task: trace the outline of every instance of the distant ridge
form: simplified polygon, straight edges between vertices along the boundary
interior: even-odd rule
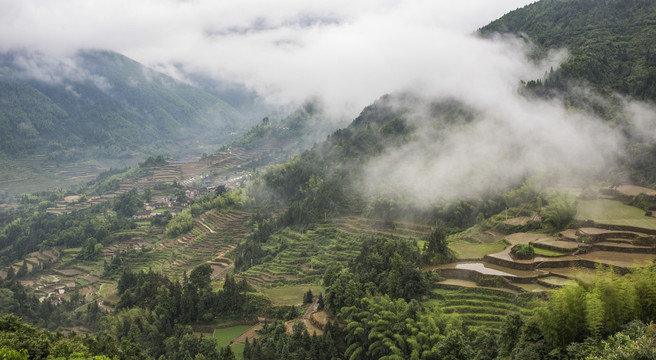
[[[204,143],[216,145],[232,131],[250,126],[239,112],[214,95],[151,69],[118,53],[99,50],[85,50],[64,61],[50,59],[42,54],[19,51],[0,54],[0,152],[19,158],[26,154],[46,154],[50,159],[75,160],[86,154],[96,157],[120,158],[136,152],[145,154],[164,153],[181,147],[181,143]]]

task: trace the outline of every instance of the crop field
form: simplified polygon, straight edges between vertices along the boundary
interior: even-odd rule
[[[418,240],[427,238],[433,229],[433,227],[420,224],[393,221],[387,222],[378,220],[374,220],[356,216],[351,216],[334,219],[333,222],[336,227],[343,232],[353,235],[367,234],[378,235],[386,235]]]
[[[126,259],[125,266],[135,271],[151,269],[157,271],[161,271],[172,277],[181,277],[184,271],[190,272],[194,267],[210,261],[214,267],[227,268],[233,261],[225,258],[225,254],[236,246],[238,240],[248,233],[247,223],[250,213],[234,211],[219,212],[213,209],[195,219],[192,230],[179,238],[162,241],[159,245],[141,252],[137,255]]]
[[[486,255],[499,252],[503,250],[508,246],[507,241],[499,240],[491,243],[475,243],[463,242],[449,243],[449,248],[455,251],[458,259],[482,259]]]
[[[228,346],[232,340],[236,338],[245,332],[254,325],[236,325],[238,326],[233,326],[225,328],[217,329],[214,332],[214,338],[216,339],[219,346],[222,347]]]
[[[45,155],[31,155],[26,156],[19,160],[4,158],[0,161],[0,168],[4,169],[0,177],[0,187],[4,190],[14,193],[30,193],[47,189],[52,190],[56,188],[66,188],[84,183],[86,181],[92,180],[98,173],[110,167],[95,161],[62,162],[57,164],[46,159]]]
[[[566,255],[567,253],[555,251],[552,250],[535,247],[534,246],[534,251],[536,256],[543,256],[550,257]]]
[[[269,261],[254,266],[244,271],[241,275],[256,285],[271,285],[289,283],[312,284],[318,281],[327,267],[332,264],[339,263],[346,265],[348,261],[356,257],[360,248],[360,238],[340,231],[332,226],[318,226],[316,230],[309,230],[303,233],[287,229],[283,230],[280,234],[273,235],[269,241],[262,247],[266,249],[282,249]]]
[[[427,302],[430,306],[438,306],[446,313],[455,313],[460,315],[465,325],[476,328],[485,328],[494,331],[498,331],[507,315],[515,313],[531,316],[534,296],[529,294],[515,294],[511,292],[487,288],[465,287],[438,284],[438,288],[434,289],[432,293],[433,298]]]
[[[644,211],[635,207],[624,204],[620,201],[605,199],[598,199],[594,200],[578,200],[576,219],[583,220],[592,220],[599,223],[617,225],[623,225],[639,227],[650,229],[656,229],[656,218],[645,216]]]
[[[317,296],[319,293],[323,293],[325,298],[325,289],[323,286],[315,285],[293,285],[291,286],[287,286],[271,288],[263,288],[262,292],[271,300],[274,305],[285,305],[289,306],[294,305],[302,305],[303,296],[309,289],[312,290],[313,295]]]

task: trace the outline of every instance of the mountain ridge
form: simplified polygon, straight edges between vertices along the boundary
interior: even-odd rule
[[[38,55],[22,52],[6,53],[1,57],[0,88],[4,105],[0,107],[0,150],[9,155],[19,156],[23,153],[48,152],[52,158],[55,151],[66,153],[72,148],[97,149],[96,155],[112,158],[124,156],[133,152],[153,153],[175,148],[174,143],[187,137],[198,137],[206,142],[248,125],[245,118],[236,110],[220,99],[204,91],[160,73],[120,54],[102,50],[86,50],[78,52],[69,62],[49,63],[49,59],[39,59]]]
[[[572,1],[542,0],[512,11],[480,29],[480,33],[487,35],[495,32],[520,34],[526,36],[543,50],[566,47],[570,53],[569,59],[562,64],[560,71],[565,77],[586,81],[605,91],[611,90],[643,100],[656,101],[656,47],[652,41],[656,36],[656,3],[652,1],[636,0],[576,0]]]

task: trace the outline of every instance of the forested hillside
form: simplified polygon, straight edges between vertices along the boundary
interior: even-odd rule
[[[51,160],[75,160],[86,156],[89,150],[94,157],[118,158],[135,153],[164,153],[182,148],[179,143],[216,143],[227,138],[227,134],[248,125],[237,111],[219,99],[199,89],[152,70],[122,55],[107,51],[81,51],[68,61],[55,61],[37,53],[18,51],[1,54],[0,62],[0,152],[19,158],[27,154],[47,154]]]
[[[566,77],[587,81],[602,89],[609,89],[641,99],[656,101],[656,47],[653,40],[656,36],[656,3],[649,0],[576,0],[572,1],[552,0],[543,0],[511,12],[479,30],[484,34],[495,32],[511,33],[524,35],[544,49],[568,48],[571,57],[562,65],[562,74]]]

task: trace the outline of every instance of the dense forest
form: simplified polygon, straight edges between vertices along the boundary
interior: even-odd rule
[[[549,49],[567,48],[571,55],[559,70],[565,78],[584,80],[605,90],[611,90],[640,99],[656,101],[656,58],[654,45],[652,40],[656,35],[653,23],[656,19],[656,5],[653,1],[643,0],[583,0],[575,1],[543,0],[511,12],[481,29],[482,33],[504,32],[525,35],[542,48],[541,53]]]

